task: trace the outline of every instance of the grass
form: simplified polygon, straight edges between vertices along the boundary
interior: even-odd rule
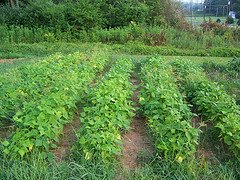
[[[1,74],[6,72],[8,68],[9,69],[10,69],[31,63],[41,60],[45,57],[49,56],[56,53],[60,53],[65,55],[77,52],[77,51],[84,52],[88,51],[90,53],[94,50],[99,48],[103,50],[104,51],[107,46],[100,43],[86,43],[82,44],[78,43],[43,43],[27,44],[23,44],[19,43],[21,44],[16,44],[0,45],[0,60],[2,59],[5,61],[10,61],[8,62],[0,63],[0,70]]]
[[[4,44],[0,45],[0,58],[4,59],[19,58],[30,58],[41,57],[45,57],[58,52],[58,53],[67,54],[73,53],[77,51],[84,51],[84,52],[90,49],[99,48],[104,48],[107,46],[100,43],[83,43],[85,44],[79,43],[66,43],[60,42],[50,43],[46,42],[44,43],[40,43],[26,44],[22,43],[16,44]]]
[[[10,160],[3,156],[0,161],[0,179],[6,179],[27,180],[42,179],[46,180],[59,179],[64,179],[62,180],[69,179],[114,179],[116,176],[116,169],[114,164],[106,165],[100,162],[94,161],[87,161],[82,157],[75,158],[75,160],[70,160],[61,164],[57,164],[54,162],[49,162],[46,160],[40,159],[37,154],[33,154],[24,160]]]
[[[75,153],[74,159],[70,159],[62,164],[57,164],[54,162],[49,162],[45,160],[39,159],[37,154],[33,154],[24,160],[10,160],[5,157],[1,157],[0,164],[0,179],[10,179],[25,180],[42,179],[46,180],[55,179],[87,179],[91,180],[110,179],[127,179],[131,180],[140,179],[208,179],[238,179],[240,176],[237,162],[227,162],[223,164],[216,161],[215,163],[209,163],[205,158],[193,159],[180,163],[162,159],[158,156],[153,156],[151,157],[134,170],[129,170],[123,169],[120,165],[115,163],[105,164],[99,161],[94,160],[90,161],[86,161],[81,155]]]
[[[209,62],[209,61],[219,64],[226,64],[229,60],[233,59],[229,57],[209,57],[193,56],[164,56],[162,57],[166,60],[175,60],[177,59],[185,61],[183,60],[189,60],[193,62],[198,64],[202,64],[204,62]]]
[[[106,45],[99,43],[86,43],[82,44],[78,43],[45,43],[25,44],[21,44],[16,44],[0,45],[0,59],[6,59],[21,58],[21,60],[17,60],[11,61],[13,63],[0,63],[0,72],[3,73],[8,69],[12,68],[31,63],[35,61],[41,60],[41,58],[48,56],[52,54],[60,52],[63,54],[68,54],[73,53],[77,51],[87,51],[97,49],[102,49],[106,48],[110,49],[117,54],[122,55],[126,55],[131,54],[131,57],[143,59],[149,56],[153,53],[154,54],[155,49],[158,50],[162,48],[150,47],[153,51],[147,51],[143,54],[150,54],[148,55],[133,55],[136,54],[142,53],[141,49],[135,51],[133,48],[133,54],[130,52],[132,48],[124,45]],[[195,62],[201,63],[207,61],[213,61],[219,63],[224,63],[226,62],[231,58],[227,57],[208,57],[194,56],[194,54],[190,56],[184,54],[192,53],[183,50],[179,50],[180,56],[163,56],[165,60],[180,59],[187,59],[192,60]],[[163,47],[162,54],[174,54],[176,51],[170,52],[165,52],[166,47]],[[128,50],[125,52],[126,47]],[[185,51],[187,53],[181,53]]]
[[[224,65],[228,63],[232,58],[230,57],[211,57],[193,56],[161,56],[164,60],[168,61],[181,60],[186,61],[184,60],[189,60],[195,63],[200,64],[204,63],[205,62],[215,62],[213,63]],[[132,58],[135,62],[139,62],[146,59],[147,58],[154,56],[160,56],[158,55],[134,55],[120,54],[115,56],[124,56],[124,55]]]
[[[26,58],[23,58],[19,59],[10,59],[5,61],[7,62],[0,62],[0,70],[1,74],[6,72],[7,70],[12,69],[18,67],[19,67],[33,63],[41,60],[43,58],[31,58],[33,59]]]
[[[236,48],[224,47],[219,48],[201,49],[196,50],[194,49],[183,49],[165,46],[147,46],[143,44],[138,42],[134,42],[126,44],[114,44],[108,45],[100,43],[66,43],[60,42],[50,43],[44,42],[46,43],[40,43],[26,44],[22,43],[16,44],[0,44],[0,59],[25,58],[45,57],[55,53],[59,52],[63,54],[68,54],[73,53],[77,51],[86,51],[93,50],[97,48],[102,49],[106,48],[113,51],[115,53],[121,54],[142,55],[151,55],[176,56],[191,56],[214,57],[218,56],[219,57],[232,57],[240,55],[240,50]]]
[[[192,15],[194,16],[192,17],[185,17],[186,19],[189,23],[193,23],[194,26],[200,26],[200,24],[204,22],[204,19],[203,14],[201,17],[197,16]],[[206,15],[205,20],[207,21],[212,20],[210,21],[216,22],[218,18],[219,19],[221,20],[221,23],[225,23],[227,17],[221,16],[223,17],[219,17]],[[238,20],[239,19],[235,19],[234,22],[233,26],[234,25],[235,26],[238,24],[236,24]]]
[[[240,104],[240,79],[239,75],[237,76],[232,76],[225,72],[221,72],[220,70],[216,70],[212,69],[213,70],[207,70],[207,69],[205,70],[208,76],[211,80],[220,84],[223,86],[224,90],[236,100],[237,104]]]

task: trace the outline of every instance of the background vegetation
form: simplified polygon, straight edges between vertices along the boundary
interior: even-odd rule
[[[30,0],[18,1],[11,0],[13,1],[6,1],[2,3],[1,11],[0,22],[9,25],[23,25],[29,27],[44,27],[57,28],[63,31],[73,30],[88,30],[95,27],[102,28],[112,28],[125,26],[132,22],[139,23],[146,23],[150,25],[158,24],[165,24],[178,25],[180,22],[181,12],[170,13],[168,12],[179,9],[179,5],[172,1],[166,0],[157,1],[157,0],[144,1],[140,0],[128,0],[124,1],[104,0],[44,0],[34,1]]]
[[[94,43],[98,42],[110,44],[128,44],[130,47],[132,43],[138,45],[127,50],[131,52],[137,52],[142,51],[142,54],[146,54],[146,51],[156,54],[173,55],[190,55],[213,56],[239,56],[238,48],[240,47],[240,30],[237,28],[231,28],[213,21],[204,22],[200,27],[193,28],[185,21],[180,4],[173,0],[151,0],[147,1],[139,0],[127,0],[123,1],[103,0],[43,0],[36,1],[28,0],[6,0],[1,2],[0,11],[0,39],[4,47],[12,44],[48,42],[52,43],[59,42],[89,42]]]

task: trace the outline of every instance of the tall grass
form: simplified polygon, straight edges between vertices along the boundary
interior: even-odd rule
[[[96,42],[121,44],[125,44],[131,42],[140,42],[145,45],[152,46],[163,46],[183,49],[194,50],[214,48],[240,48],[240,43],[237,36],[240,32],[240,29],[229,29],[225,31],[221,35],[217,34],[214,30],[204,32],[200,29],[191,30],[180,30],[172,27],[164,26],[150,26],[138,25],[133,23],[128,26],[120,28],[104,29],[99,29],[95,28],[87,31],[86,30],[76,31],[62,31],[58,28],[52,29],[41,27],[43,28],[29,28],[21,26],[12,26],[0,25],[0,41],[5,44],[22,43],[56,42]]]
[[[51,42],[62,41],[67,42],[72,40],[72,36],[70,32],[62,32],[57,28],[53,30],[52,29],[41,27],[43,28],[30,28],[22,26],[12,26],[14,25],[8,26],[4,25],[0,25],[0,40],[2,44],[24,43],[32,43],[47,42]]]

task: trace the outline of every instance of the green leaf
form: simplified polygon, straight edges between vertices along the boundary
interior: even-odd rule
[[[36,139],[35,144],[37,146],[42,146],[43,143],[41,139]]]
[[[81,117],[85,117],[86,115],[85,111],[84,113],[83,111],[81,114]]]
[[[19,153],[22,158],[26,152],[24,149],[21,149],[17,152]]]
[[[6,140],[3,142],[1,143],[5,146],[8,146],[10,143]]]
[[[4,149],[4,151],[2,151],[6,154],[9,154],[10,153],[9,149]]]

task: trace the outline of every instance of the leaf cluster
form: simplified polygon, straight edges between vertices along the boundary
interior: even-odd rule
[[[105,75],[101,81],[90,91],[88,95],[89,103],[86,107],[84,107],[80,117],[82,123],[82,127],[78,133],[79,141],[79,149],[83,152],[86,159],[96,158],[100,158],[101,160],[106,161],[121,153],[121,130],[128,130],[130,127],[130,120],[134,115],[132,105],[130,98],[133,93],[130,81],[129,83],[130,73],[132,72],[133,66],[131,59],[118,59],[115,63]]]
[[[190,117],[191,119],[192,114],[188,106],[184,101],[184,99],[177,88],[176,81],[173,77],[173,73],[172,68],[169,64],[165,64],[161,59],[152,58],[144,63],[141,70],[142,87],[143,87],[141,91],[140,102],[143,107],[144,113],[148,119],[148,123],[151,130],[153,134],[155,141],[155,145],[158,151],[163,154],[165,158],[173,159],[180,162],[184,159],[193,155],[196,150],[195,147],[197,144],[199,131],[191,126]]]
[[[221,86],[216,83],[210,81],[203,72],[200,68],[193,67],[191,63],[186,61],[186,62],[179,61],[174,63],[176,68],[177,76],[180,76],[180,85],[186,93],[188,98],[192,104],[196,107],[198,112],[205,117],[214,124],[214,126],[220,130],[220,136],[229,147],[233,151],[237,158],[240,158],[240,110],[235,101],[232,97],[225,92]]]
[[[56,55],[34,65],[30,65],[19,70],[22,78],[20,82],[12,89],[7,89],[8,94],[4,94],[9,98],[5,98],[3,104],[4,109],[8,109],[8,105],[12,103],[16,107],[10,107],[10,112],[14,114],[12,120],[16,126],[16,130],[12,135],[10,139],[3,142],[5,148],[4,153],[23,157],[26,153],[30,152],[35,148],[46,151],[55,147],[54,142],[57,142],[59,136],[63,130],[64,124],[70,122],[76,109],[76,103],[82,99],[88,86],[94,78],[97,72],[102,70],[107,60],[104,56],[97,56],[89,57],[80,53],[74,53],[76,54],[66,56]]]

